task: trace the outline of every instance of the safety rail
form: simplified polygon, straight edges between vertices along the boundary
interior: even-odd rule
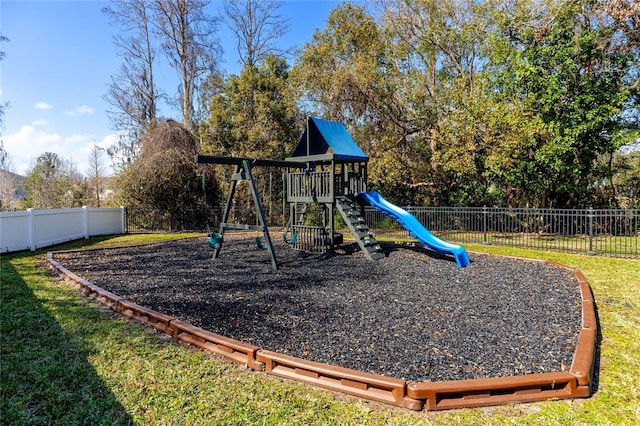
[[[312,200],[316,202],[333,202],[333,183],[331,172],[327,171],[317,171],[313,172],[288,173],[287,196],[288,202],[308,202]]]

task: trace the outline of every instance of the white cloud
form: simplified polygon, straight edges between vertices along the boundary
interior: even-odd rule
[[[34,106],[36,109],[43,110],[47,110],[53,108],[53,105],[49,104],[45,102],[39,102],[34,105]]]
[[[15,172],[21,175],[25,175],[30,166],[34,163],[39,156],[46,152],[56,153],[62,159],[70,161],[81,174],[85,174],[89,167],[89,157],[94,144],[102,148],[111,147],[118,139],[118,134],[109,134],[100,139],[93,134],[73,134],[69,136],[65,136],[55,133],[49,133],[39,130],[33,125],[23,125],[17,133],[2,136],[5,148],[15,168]],[[108,175],[111,171],[109,156],[105,155],[104,160]]]
[[[95,113],[94,109],[87,105],[82,105],[66,113],[67,115],[75,117],[85,115],[91,115]]]
[[[117,138],[117,135],[110,134],[105,136],[102,140],[99,141],[95,139],[94,135],[74,135],[66,139],[67,142],[73,142],[73,148],[70,152],[72,162],[76,168],[80,173],[87,174],[90,168],[90,156],[93,149],[94,145],[104,149],[110,147]],[[105,151],[102,157],[105,167],[105,171],[109,176],[111,173],[111,162]]]
[[[95,139],[95,136],[91,134],[75,134],[65,139],[65,143],[76,144],[82,142],[84,142]]]
[[[17,133],[3,136],[4,145],[7,152],[13,161],[17,173],[24,175],[30,164],[34,160],[45,152],[61,152],[63,147],[60,144],[62,138],[59,134],[53,133],[46,133],[42,131],[36,131],[35,127],[31,125],[23,125]]]
[[[109,147],[117,143],[120,139],[122,135],[117,133],[113,133],[105,136],[98,144],[99,147],[105,148]]]
[[[43,126],[48,124],[48,121],[43,119],[39,119],[41,120],[36,120],[31,123],[33,127],[38,126]]]

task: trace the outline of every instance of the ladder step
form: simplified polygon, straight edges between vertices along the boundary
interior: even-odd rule
[[[379,243],[374,239],[376,238],[370,238],[368,239],[364,239],[362,240],[364,245],[367,247],[373,246]]]
[[[373,237],[373,233],[370,231],[363,231],[361,232],[357,232],[357,238],[361,240],[367,237]]]

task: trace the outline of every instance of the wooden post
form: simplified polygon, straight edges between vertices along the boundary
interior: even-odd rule
[[[238,175],[240,175],[241,169],[241,165],[236,165],[234,168],[234,172],[232,176],[229,188],[229,192],[221,220],[219,228],[219,234],[223,237],[225,227],[224,227],[227,222],[230,210],[231,203],[233,199],[235,191],[237,180]],[[214,249],[213,259],[217,258],[219,254],[220,248]]]
[[[251,166],[248,160],[244,160],[243,165],[246,174],[246,178],[249,182],[250,187],[253,199],[257,212],[260,226],[262,227],[265,240],[266,248],[268,251],[270,256],[273,269],[277,272],[278,266],[274,249],[273,248],[271,239],[269,234],[268,227],[260,201],[258,192],[253,179],[251,171]]]

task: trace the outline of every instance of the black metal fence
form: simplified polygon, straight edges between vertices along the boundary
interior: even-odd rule
[[[474,208],[424,207],[405,207],[408,211],[418,218],[423,225],[437,236],[452,242],[502,245],[526,248],[564,251],[634,258],[640,258],[640,209],[515,209],[482,207]],[[216,230],[219,225],[222,213],[222,207],[207,210],[186,208],[172,214],[148,208],[128,207],[126,211],[126,228],[128,233],[143,232],[171,232],[188,231],[205,232],[209,229]],[[365,219],[377,238],[401,240],[410,239],[409,233],[393,219],[368,206],[365,210]],[[265,214],[270,227],[282,230],[287,222],[288,209],[276,205],[265,207]],[[238,207],[231,208],[229,223],[258,224],[254,207]],[[340,221],[336,220],[336,227],[340,229]]]
[[[536,249],[555,250],[636,258],[640,257],[640,210],[580,209],[527,209],[489,208],[407,207],[408,211],[418,218],[423,225],[437,236],[452,242],[502,245]],[[409,238],[408,233],[392,219],[372,208],[367,208],[365,218],[376,236],[380,238]]]

